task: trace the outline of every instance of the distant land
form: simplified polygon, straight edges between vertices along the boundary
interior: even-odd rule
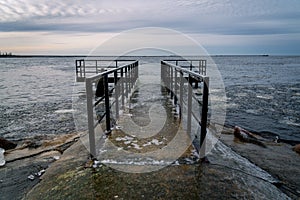
[[[1,52],[0,50],[0,57],[10,57],[14,55],[10,52]]]

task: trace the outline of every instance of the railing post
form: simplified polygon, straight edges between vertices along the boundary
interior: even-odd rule
[[[80,71],[80,77],[83,77],[82,65],[81,64],[82,61],[79,61]]]
[[[191,80],[192,78],[189,74],[188,81],[189,79],[188,84],[188,92],[187,113],[187,132],[190,137],[191,135],[191,126],[192,110],[192,85]]]
[[[161,61],[161,79],[163,83],[163,86],[166,87],[167,85],[167,80],[165,79],[167,79],[166,75],[167,76],[166,70],[167,72],[167,67],[164,62],[165,61]]]
[[[94,157],[96,156],[95,133],[94,126],[94,119],[93,108],[94,110],[93,101],[94,97],[92,85],[92,83],[87,77],[86,82],[86,88],[87,106],[88,128],[89,136],[90,152],[93,158]]]
[[[109,98],[108,83],[108,75],[107,73],[104,77],[105,94],[105,104],[106,114],[105,112],[106,118],[106,134],[109,134],[111,131],[110,115],[110,107]]]
[[[128,69],[126,65],[125,70],[125,95],[127,99],[128,97]]]
[[[96,63],[96,75],[98,72],[98,62],[97,59],[95,65]]]
[[[166,84],[167,88],[166,86],[168,94],[170,94],[170,80],[171,82],[170,77],[170,66],[168,65],[166,65]]]
[[[177,87],[178,82],[177,77],[177,71],[178,70],[174,69],[175,74],[174,81],[174,105],[178,104],[177,103],[177,91],[178,85]]]
[[[173,67],[170,67],[170,91],[171,99],[175,98],[174,97],[174,93],[172,92],[174,92],[173,87]]]
[[[85,66],[85,62],[86,61],[82,60],[83,64],[83,67],[84,77],[86,77],[86,71]]]
[[[203,75],[203,69],[202,64],[202,60],[199,60],[199,74]]]
[[[161,61],[161,81],[164,85],[164,72],[163,61]]]
[[[180,72],[180,117],[182,117],[183,105],[183,96],[184,82],[183,72],[181,70]]]
[[[122,95],[121,93],[122,97],[122,106],[124,110],[125,103],[125,99],[124,86],[125,82],[124,77],[124,68],[122,68],[121,71],[121,80],[120,78],[121,82],[121,91]]]
[[[119,117],[119,90],[118,77],[118,73],[116,70],[114,73],[114,78],[115,94],[115,102],[116,116],[117,120]]]
[[[205,142],[207,131],[207,122],[208,104],[209,86],[209,77],[204,77],[203,80],[203,102],[202,109],[201,124],[201,128],[200,145],[200,158],[206,157],[205,156],[205,146],[206,148]]]
[[[131,94],[132,80],[131,81],[132,77],[132,75],[131,64],[128,68],[129,71],[128,72],[129,77],[128,84],[129,90],[129,94]]]
[[[135,83],[137,81],[139,72],[138,65],[139,67],[139,63],[140,62],[136,61],[136,76]]]

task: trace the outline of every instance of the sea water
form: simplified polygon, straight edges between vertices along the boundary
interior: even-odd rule
[[[283,139],[300,141],[300,56],[213,56],[212,58],[219,68],[225,85],[227,99],[226,114],[226,125],[237,125],[261,134],[276,135]],[[36,57],[14,58],[0,58],[0,137],[5,137],[9,139],[15,139],[46,134],[58,134],[74,132],[76,129],[73,117],[72,98],[75,80],[75,60],[81,57]],[[139,59],[141,64],[146,63],[159,63],[163,59],[169,57],[133,57]]]

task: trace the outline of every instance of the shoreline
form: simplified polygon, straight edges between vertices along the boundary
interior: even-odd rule
[[[110,174],[112,181],[116,181],[113,174],[120,172],[112,172],[110,168],[102,164],[102,168],[85,167],[89,159],[89,155],[86,149],[81,145],[81,141],[77,141],[80,134],[74,134],[70,136],[65,135],[57,138],[43,141],[39,147],[35,148],[22,147],[15,150],[6,151],[7,154],[14,154],[13,152],[19,156],[17,159],[10,155],[10,160],[4,167],[0,168],[0,184],[8,186],[1,192],[10,191],[13,187],[17,192],[16,185],[7,183],[6,184],[3,175],[3,171],[8,176],[8,171],[18,173],[17,169],[21,169],[22,174],[27,170],[32,172],[33,165],[37,164],[35,168],[36,173],[42,170],[37,170],[37,166],[44,166],[45,174],[52,173],[52,176],[48,175],[36,176],[34,180],[28,180],[29,173],[24,176],[17,188],[21,186],[27,188],[22,192],[19,193],[19,197],[26,195],[26,198],[32,199],[29,197],[38,195],[39,188],[46,188],[49,190],[53,189],[54,185],[49,184],[54,181],[53,176],[65,177],[65,174],[73,173],[71,167],[80,170],[75,173],[82,173],[89,177],[95,175],[90,174],[91,170],[97,173],[106,173]],[[237,153],[248,160],[269,173],[275,178],[280,181],[274,185],[293,199],[300,198],[300,173],[297,177],[298,170],[300,167],[300,155],[293,151],[291,145],[283,143],[266,142],[267,148],[263,149],[257,145],[235,141],[232,128],[225,127],[221,136],[220,141]],[[192,171],[202,169],[201,173],[207,174],[204,179],[209,179],[207,184],[215,187],[219,187],[211,180],[217,181],[222,177],[224,173],[231,177],[230,180],[239,185],[246,184],[228,174],[234,173],[238,173],[243,176],[240,172],[227,172],[228,169],[215,165],[215,154],[208,155],[208,159],[213,161],[209,164],[200,164],[184,165],[177,167],[171,167],[167,169],[176,173],[177,170],[182,171],[183,167],[187,168]],[[67,190],[75,190],[79,180],[74,180],[71,175],[68,179],[62,178],[61,183],[67,181],[76,184]],[[63,188],[59,189],[55,188],[63,198],[68,192],[64,192]],[[235,190],[229,187],[228,190],[237,195],[238,195],[241,189]],[[190,180],[190,175],[183,174],[181,178]],[[226,159],[222,165],[227,166],[231,161]],[[214,188],[210,188],[207,186],[204,191],[212,192]],[[58,152],[58,146],[64,146],[66,147]],[[56,160],[48,158],[54,158],[55,155],[61,157]],[[122,172],[121,175],[130,179],[130,175],[124,175]],[[21,162],[22,164],[16,168],[16,164]],[[196,192],[195,188],[191,187],[190,190]],[[45,157],[49,159],[44,165]],[[16,151],[23,151],[23,159],[21,153]],[[167,176],[172,179],[172,173]],[[197,183],[203,181],[201,178]],[[252,196],[247,192],[248,197]],[[218,159],[222,163],[223,159]],[[156,176],[156,172],[152,175]],[[151,180],[148,180],[150,185]],[[176,187],[176,184],[171,187]],[[213,174],[211,170],[215,171]],[[174,196],[178,191],[176,190]]]
[[[267,148],[263,148],[257,145],[249,143],[239,141],[232,135],[233,131],[229,128],[229,130],[226,128],[224,129],[220,140],[234,151],[243,157],[244,157],[257,166],[271,174],[271,175],[276,178],[281,182],[276,186],[282,191],[287,194],[293,199],[298,199],[300,196],[300,154],[293,150],[293,145],[283,142],[274,142],[269,138],[265,138],[260,135],[255,134],[257,138],[265,144]]]

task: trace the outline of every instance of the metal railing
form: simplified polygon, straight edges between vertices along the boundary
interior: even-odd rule
[[[138,78],[138,60],[133,62],[113,69],[106,69],[106,71],[99,72],[99,73],[89,77],[85,77],[86,89],[87,106],[88,124],[89,137],[90,149],[90,153],[94,156],[96,155],[95,130],[96,126],[105,118],[106,134],[109,134],[111,131],[111,112],[113,111],[112,107],[115,106],[115,116],[117,120],[119,117],[120,107],[125,105],[126,101],[130,96],[130,94]],[[95,109],[96,114],[97,115],[93,114]],[[97,90],[101,90],[101,92],[97,92]]]
[[[131,60],[119,59],[115,60],[103,59],[80,59],[75,61],[76,71],[76,81],[79,82],[84,82],[86,77],[94,74],[98,74],[110,68],[116,68],[125,64],[131,63],[135,61],[136,60]]]
[[[202,75],[206,76],[206,74],[207,60],[199,59],[191,59],[187,60],[183,59],[165,59],[164,61],[174,64],[183,68],[188,69],[191,71],[193,71]]]
[[[186,112],[186,125],[186,130],[188,135],[192,135],[192,121],[196,121],[197,124],[200,129],[200,141],[196,142],[200,145],[196,148],[200,154],[200,158],[203,158],[205,154],[205,141],[207,130],[207,120],[208,106],[209,84],[209,78],[206,74],[206,68],[204,75],[190,70],[184,67],[178,66],[179,62],[175,60],[175,64],[165,60],[161,62],[161,77],[162,81],[175,105],[179,105],[180,109],[179,113],[181,118],[183,117],[183,112],[185,108]],[[203,84],[202,91],[202,100],[195,96],[193,91],[192,84],[195,80]],[[200,105],[201,109],[194,109]],[[205,64],[206,67],[206,61]]]

